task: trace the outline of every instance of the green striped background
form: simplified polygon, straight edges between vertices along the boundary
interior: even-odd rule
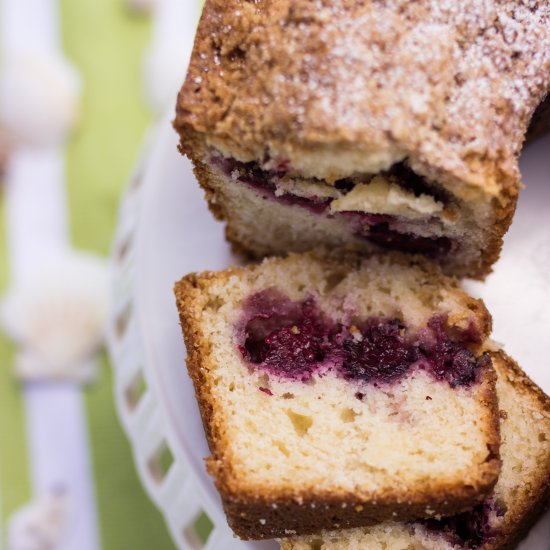
[[[85,86],[81,124],[67,149],[67,174],[71,236],[76,247],[88,249],[107,255],[112,240],[121,191],[136,159],[141,141],[151,120],[142,98],[141,71],[142,57],[149,40],[149,22],[147,18],[129,14],[122,0],[60,0],[64,50],[81,72]],[[86,390],[86,402],[102,543],[104,550],[170,550],[174,548],[160,515],[149,501],[139,483],[132,461],[130,448],[115,414],[111,373],[106,360],[103,356],[99,382]],[[23,408],[19,388],[11,377],[12,346],[0,335],[0,483],[3,520],[31,497]],[[5,290],[10,276],[6,260],[4,207],[0,198],[0,289]]]

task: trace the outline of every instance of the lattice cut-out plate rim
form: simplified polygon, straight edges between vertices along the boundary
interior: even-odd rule
[[[113,277],[112,310],[107,332],[107,342],[115,376],[115,395],[119,417],[132,446],[135,464],[142,483],[151,499],[163,514],[175,544],[180,550],[251,549],[274,549],[279,547],[273,542],[246,542],[235,539],[226,522],[219,499],[213,490],[211,480],[205,483],[204,464],[189,459],[170,423],[170,414],[164,410],[162,393],[157,386],[153,365],[147,357],[144,342],[147,338],[143,333],[136,296],[139,292],[139,278],[136,271],[139,264],[140,213],[144,204],[143,189],[154,162],[155,150],[166,151],[166,141],[175,145],[173,136],[168,137],[169,118],[165,117],[159,133],[168,138],[158,145],[159,129],[152,131],[121,202],[117,232],[111,254]],[[197,467],[201,468],[204,478],[197,474]],[[184,355],[180,360],[182,370]]]

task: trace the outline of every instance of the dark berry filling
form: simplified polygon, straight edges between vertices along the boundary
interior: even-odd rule
[[[234,177],[239,181],[254,189],[260,194],[265,197],[286,205],[302,207],[316,214],[324,213],[328,208],[330,204],[331,200],[316,197],[308,198],[290,194],[276,195],[276,190],[275,179],[283,176],[287,173],[282,169],[274,170],[264,170],[259,167],[258,163],[254,162],[243,163],[233,159],[217,156],[212,158],[212,162],[222,170],[226,175]]]
[[[479,336],[472,326],[465,331],[457,335],[454,340],[448,337],[445,331],[445,318],[440,315],[434,317],[428,322],[428,326],[433,336],[422,341],[419,348],[431,367],[433,373],[438,379],[445,380],[453,387],[467,385],[474,381],[476,377],[476,369],[490,362],[489,356],[485,354],[478,358],[463,344],[479,342]]]
[[[249,336],[245,342],[246,358],[254,364],[260,364],[268,369],[275,369],[281,374],[307,379],[316,368],[325,358],[325,341],[322,327],[316,323],[307,319],[295,325],[283,327],[270,333],[264,340],[258,340],[253,336]]]
[[[405,252],[423,254],[434,258],[447,256],[453,247],[453,241],[447,237],[426,237],[400,231],[394,227],[399,220],[393,216],[382,214],[373,214],[349,211],[336,213],[340,216],[344,216],[349,220],[352,230],[355,235],[383,248]]]
[[[481,504],[467,512],[450,517],[445,518],[424,520],[419,522],[426,527],[429,531],[438,532],[444,535],[450,543],[468,549],[476,549],[488,542],[496,536],[497,532],[492,524],[491,519],[495,517],[504,517],[506,509],[493,498],[488,498]]]
[[[487,355],[477,356],[466,346],[478,342],[479,337],[471,327],[465,332],[452,337],[445,331],[446,316],[442,315],[432,317],[425,329],[419,332],[409,330],[403,322],[394,318],[370,318],[357,325],[346,325],[336,322],[321,311],[311,297],[299,302],[292,301],[275,289],[271,288],[253,295],[246,300],[242,319],[236,328],[241,355],[252,368],[258,368],[283,378],[306,381],[316,372],[321,375],[327,370],[333,370],[346,380],[379,383],[390,383],[400,378],[413,368],[423,369],[439,380],[447,382],[451,387],[468,386],[476,381],[479,368],[491,361]]]
[[[451,250],[453,243],[448,237],[430,237],[420,236],[408,233],[401,233],[391,229],[387,222],[369,226],[367,234],[360,235],[375,244],[384,248],[406,252],[423,254],[434,258],[447,256]]]
[[[405,327],[398,319],[367,322],[360,330],[359,338],[347,338],[342,341],[343,357],[341,367],[342,373],[346,379],[390,382],[404,374],[418,359],[417,349],[409,344],[404,337]]]
[[[389,178],[398,185],[404,189],[414,193],[417,197],[423,194],[433,197],[437,201],[446,205],[451,202],[450,194],[443,188],[433,185],[425,178],[417,174],[402,162],[394,165],[387,171],[382,174]]]
[[[290,193],[276,194],[276,183],[277,179],[288,175],[288,162],[281,161],[274,164],[275,168],[268,170],[263,170],[257,162],[244,163],[231,158],[226,158],[218,155],[212,157],[211,162],[226,174],[256,190],[262,196],[286,205],[297,206],[316,214],[324,214],[331,218],[347,218],[355,235],[383,248],[405,252],[425,254],[432,257],[446,257],[453,249],[453,243],[448,237],[428,237],[420,236],[397,230],[400,220],[397,216],[352,212],[342,212],[330,213],[329,208],[333,199],[321,197],[303,197]],[[382,174],[400,187],[418,196],[422,194],[432,196],[436,200],[445,204],[450,203],[450,197],[445,191],[431,184],[424,178],[416,174],[403,163],[398,163]],[[334,183],[335,188],[344,193],[351,191],[357,183],[375,176],[364,176],[360,178],[346,178],[338,180]],[[322,185],[322,180],[313,180]]]
[[[244,328],[244,345],[240,345],[241,354],[251,364],[260,366],[268,371],[277,372],[279,375],[304,381],[310,378],[312,374],[325,360],[330,349],[330,327],[326,324],[312,299],[307,299],[301,302],[293,302],[274,289],[269,289],[251,296],[244,307],[248,313],[247,318],[242,324]]]
[[[345,178],[343,179],[337,180],[334,184],[335,188],[346,193],[351,191],[356,184],[356,183],[353,178]]]

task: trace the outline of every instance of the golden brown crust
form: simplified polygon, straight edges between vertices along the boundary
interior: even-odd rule
[[[232,462],[223,423],[223,415],[212,396],[212,379],[208,373],[210,360],[210,346],[201,328],[200,317],[209,300],[208,287],[213,282],[221,283],[250,269],[241,267],[215,273],[190,274],[175,284],[175,293],[187,351],[187,367],[194,384],[208,442],[212,455],[207,461],[207,469],[215,479],[230,526],[238,536],[244,539],[262,539],[312,533],[324,528],[352,527],[372,524],[388,519],[410,520],[429,516],[428,508],[444,515],[451,515],[465,510],[483,499],[492,490],[500,470],[498,410],[495,388],[496,375],[490,364],[483,367],[479,374],[480,384],[479,398],[487,408],[487,416],[480,420],[484,425],[484,433],[490,453],[485,463],[479,467],[478,476],[465,486],[463,479],[428,485],[403,499],[402,495],[388,491],[373,503],[357,502],[352,495],[318,491],[315,495],[288,487],[276,489],[246,485],[232,469]],[[397,266],[415,264],[434,277],[441,276],[438,267],[421,257],[413,258],[395,253],[379,255],[381,261],[392,262]],[[464,294],[462,298],[468,300],[470,309],[475,312],[479,324],[478,329],[485,339],[491,328],[491,319],[483,303]],[[356,254],[314,251],[308,255],[330,262],[352,265],[361,261]],[[457,283],[449,280],[452,287]],[[261,269],[260,265],[251,269]]]
[[[316,150],[323,151],[334,147],[386,154],[393,162],[407,157],[417,165],[448,179],[496,193],[519,187],[518,157],[531,115],[550,87],[550,15],[547,2],[535,1],[528,5],[518,0],[496,0],[481,4],[473,0],[465,2],[408,2],[402,0],[380,3],[341,0],[321,1],[315,7],[307,0],[207,0],[198,31],[188,76],[178,98],[176,126],[181,135],[197,132],[243,160],[296,156]]]
[[[200,314],[201,306],[200,298],[209,278],[218,276],[214,274],[204,273],[200,275],[190,274],[176,283],[174,290],[182,329],[187,352],[186,364],[189,375],[193,382],[198,403],[208,443],[213,456],[207,460],[207,468],[211,474],[217,478],[216,464],[221,454],[219,450],[225,448],[225,439],[223,431],[214,413],[215,405],[212,399],[211,386],[211,380],[204,367],[209,355],[209,345],[204,339],[200,328],[195,321]],[[230,472],[220,472],[221,475],[230,475]]]
[[[514,187],[504,189],[499,199],[492,199],[493,215],[493,222],[489,227],[489,233],[486,239],[486,246],[482,255],[480,264],[473,270],[471,275],[466,273],[465,275],[476,279],[483,280],[486,276],[492,272],[492,267],[499,258],[503,244],[503,238],[510,226],[517,206],[518,189]]]
[[[453,515],[459,511],[464,511],[484,500],[477,488],[464,491],[456,487],[447,489],[442,486],[441,490],[432,490],[429,497],[415,493],[414,500],[401,503],[391,502],[380,502],[375,506],[334,498],[329,495],[321,499],[309,498],[299,502],[286,499],[265,501],[260,497],[256,500],[238,501],[222,494],[223,505],[230,527],[239,538],[246,540],[259,540],[289,536],[295,534],[312,534],[319,531],[321,525],[327,526],[331,529],[360,527],[376,524],[393,517],[408,521],[428,516],[426,508],[436,508],[443,515]],[[448,502],[452,497],[452,504]]]
[[[446,261],[446,272],[483,280],[499,257],[504,237],[514,215],[520,182],[517,162],[531,115],[550,87],[550,7],[540,0],[527,7],[517,0],[496,0],[482,5],[474,1],[439,5],[428,0],[413,3],[402,0],[381,4],[344,0],[323,3],[314,11],[306,0],[262,0],[252,3],[245,0],[208,0],[204,10],[187,79],[179,94],[175,126],[181,137],[180,149],[194,161],[196,173],[215,217],[227,220],[227,237],[235,249],[255,258],[288,253],[288,243],[278,249],[276,239],[261,242],[243,238],[244,233],[215,185],[215,175],[204,162],[204,153],[211,145],[244,160],[293,157],[297,159],[316,151],[337,155],[339,150],[384,155],[388,165],[406,158],[414,170],[444,184],[459,196],[469,196],[465,189],[482,190],[493,211],[485,223],[481,254],[467,261]],[[549,120],[547,107],[540,107],[528,136],[535,137]],[[327,243],[296,244],[289,250],[298,251]],[[356,241],[355,248],[369,252],[374,246]],[[377,28],[377,32],[366,33],[357,29]],[[359,25],[360,20],[378,24]]]
[[[540,463],[536,475],[525,482],[518,492],[513,502],[508,503],[509,509],[506,515],[504,524],[493,544],[482,549],[485,550],[511,550],[515,548],[528,532],[548,505],[550,498],[550,453],[547,453],[544,461]],[[518,393],[528,396],[537,402],[539,410],[546,414],[546,422],[550,428],[550,398],[531,380],[514,360],[500,350],[496,355],[503,368],[498,368],[498,376],[504,376]]]

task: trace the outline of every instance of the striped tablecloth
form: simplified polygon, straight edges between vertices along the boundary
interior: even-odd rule
[[[143,54],[151,35],[150,21],[147,17],[131,14],[123,0],[59,0],[63,49],[80,72],[84,81],[83,111],[81,123],[67,147],[66,173],[71,240],[75,247],[107,255],[115,226],[119,197],[139,151],[140,144],[151,121],[151,115],[143,100],[142,71]],[[173,548],[162,518],[146,496],[138,480],[132,460],[130,447],[120,427],[114,408],[111,372],[107,360],[103,355],[99,380],[86,389],[84,398],[91,450],[91,459],[99,525],[101,547],[106,550],[161,550]],[[21,390],[12,373],[14,350],[9,341],[0,335],[0,502],[3,527],[0,532],[4,534],[7,517],[32,498],[25,413]],[[5,205],[0,197],[0,290],[4,291],[9,283],[10,269],[7,260]]]

